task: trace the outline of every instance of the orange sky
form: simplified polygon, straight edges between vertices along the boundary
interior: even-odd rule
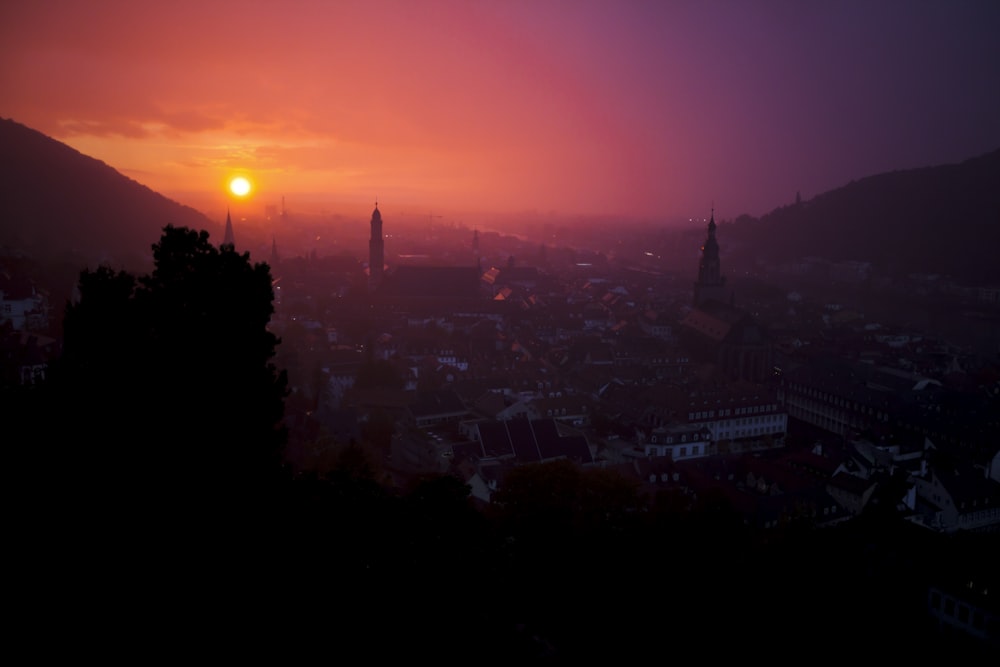
[[[999,3],[964,3],[628,0],[385,0],[192,2],[70,1],[5,2],[0,9],[0,114],[54,137],[172,198],[213,213],[225,205],[225,181],[237,171],[255,183],[254,202],[349,209],[368,213],[374,200],[399,211],[555,211],[566,214],[634,216],[656,220],[705,214],[713,204],[723,216],[758,215],[792,201],[799,190],[805,198],[879,171],[959,161],[1000,147]]]

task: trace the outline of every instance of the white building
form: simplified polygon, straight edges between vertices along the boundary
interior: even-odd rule
[[[712,441],[710,431],[703,426],[695,424],[674,424],[669,426],[659,427],[651,430],[642,436],[640,445],[647,457],[669,457],[674,460],[682,460],[707,456],[710,452]]]
[[[8,274],[0,274],[0,322],[10,322],[15,330],[23,331],[41,328],[47,324],[47,300],[44,295],[39,292],[34,285],[13,279]]]

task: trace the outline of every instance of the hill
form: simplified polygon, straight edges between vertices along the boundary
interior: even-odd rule
[[[12,120],[0,118],[0,244],[40,259],[72,259],[82,266],[106,262],[118,267],[144,272],[151,261],[151,245],[158,241],[166,224],[209,230],[213,236],[221,233],[220,225],[196,210],[173,201],[122,174],[101,161],[87,156],[64,144]]]
[[[863,178],[809,200],[778,208],[758,219],[744,216],[720,230],[720,242],[735,252],[766,262],[786,262],[810,255],[837,261],[850,260],[869,261],[880,274],[895,275],[918,273],[947,275],[969,283],[1000,283],[1000,262],[996,262],[996,250],[1000,245],[1000,150],[956,164],[890,172]]]

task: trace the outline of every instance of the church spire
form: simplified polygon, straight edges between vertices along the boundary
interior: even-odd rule
[[[223,245],[235,246],[233,227],[229,208],[227,206],[227,214],[224,239]]]
[[[717,226],[714,219],[714,206],[713,206],[707,229],[707,237],[701,249],[702,253],[699,265],[698,279],[694,286],[694,295],[693,304],[696,308],[709,299],[724,300],[725,296],[725,279],[721,274],[721,264],[719,254],[719,247],[716,237]]]
[[[369,289],[373,291],[382,283],[384,268],[384,243],[382,231],[382,219],[381,214],[378,208],[378,202],[376,197],[375,208],[372,214],[370,223],[371,233],[369,244]]]

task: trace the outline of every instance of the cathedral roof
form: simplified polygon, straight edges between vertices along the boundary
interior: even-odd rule
[[[681,322],[681,326],[687,328],[692,329],[707,337],[717,341],[721,341],[725,339],[732,329],[733,323],[725,320],[705,311],[698,309],[694,309],[687,314]]]
[[[477,267],[455,266],[417,266],[403,265],[397,267],[387,278],[382,290],[383,296],[416,298],[459,299],[478,298],[480,276]]]
[[[699,333],[718,342],[725,340],[732,342],[754,343],[762,341],[765,335],[749,313],[733,305],[713,299],[709,299],[690,311],[681,321],[682,327]]]

